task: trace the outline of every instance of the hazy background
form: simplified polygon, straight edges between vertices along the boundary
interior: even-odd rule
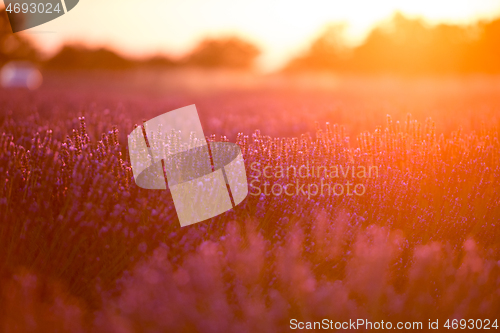
[[[333,22],[345,24],[345,42],[351,46],[361,44],[375,26],[388,19],[397,11],[411,18],[421,17],[430,23],[469,24],[481,19],[492,19],[500,15],[500,2],[493,0],[461,1],[443,0],[438,1],[426,0],[335,1],[322,0],[302,1],[266,0],[243,1],[239,0],[215,0],[211,1],[193,0],[180,1],[146,0],[141,1],[121,0],[82,0],[75,9],[58,19],[21,33],[32,41],[45,56],[52,55],[68,42],[85,44],[92,47],[101,46],[117,50],[127,56],[143,57],[161,53],[176,57],[183,56],[205,38],[237,35],[257,46],[262,52],[256,60],[256,69],[267,72],[279,69],[286,65],[290,59],[303,53],[316,38],[322,34],[326,26]]]

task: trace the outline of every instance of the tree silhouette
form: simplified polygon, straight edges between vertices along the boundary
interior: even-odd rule
[[[130,68],[134,66],[134,62],[123,57],[110,50],[102,48],[96,49],[90,49],[78,46],[74,46],[66,45],[53,57],[46,62],[46,67],[54,69],[63,69],[61,70],[78,69],[86,70],[93,69],[102,69],[121,70]]]
[[[345,60],[349,51],[345,45],[342,33],[345,27],[344,25],[329,25],[324,31],[319,38],[314,41],[306,54],[297,58],[292,60],[287,67],[287,69],[292,71],[305,69],[322,70],[332,68],[342,70],[346,64]]]
[[[204,67],[214,68],[215,67],[222,67],[244,69],[252,67],[254,60],[260,53],[259,49],[252,44],[236,37],[228,37],[230,38],[216,39],[209,38],[202,41],[185,59],[185,64],[189,66]]]
[[[327,29],[319,38],[314,41],[308,51],[303,55],[292,60],[284,70],[290,71],[319,70],[341,72],[376,73],[389,73],[407,75],[464,73],[500,73],[500,19],[489,22],[479,22],[469,26],[462,25],[442,24],[431,26],[421,19],[410,19],[398,13],[393,16],[391,20],[374,28],[362,44],[349,50],[342,42],[340,29]]]

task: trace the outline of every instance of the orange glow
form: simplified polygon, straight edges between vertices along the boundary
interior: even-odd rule
[[[349,43],[355,44],[360,42],[374,25],[391,16],[397,10],[410,17],[421,16],[431,23],[445,22],[462,23],[469,23],[479,19],[488,19],[500,15],[500,3],[496,0],[410,0],[387,0],[371,1],[365,0],[343,1],[319,0],[305,1],[267,0],[243,1],[239,0],[215,0],[211,1],[195,0],[176,1],[150,0],[141,1],[123,0],[86,0],[80,2],[78,8],[59,19],[33,29],[27,33],[43,49],[49,53],[54,52],[64,41],[78,41],[93,45],[108,45],[128,54],[139,56],[162,52],[181,56],[205,36],[236,35],[242,36],[260,47],[263,53],[259,60],[259,67],[264,70],[276,69],[306,48],[326,24],[333,22],[342,22],[346,24],[346,38]]]

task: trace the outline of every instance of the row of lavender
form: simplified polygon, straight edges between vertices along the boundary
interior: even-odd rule
[[[431,119],[422,124],[410,117],[402,125],[388,117],[386,125],[350,138],[340,126],[318,126],[314,136],[306,134],[296,138],[276,138],[263,135],[259,131],[247,136],[241,132],[237,138],[246,162],[249,182],[257,178],[252,166],[288,167],[377,166],[378,176],[362,180],[367,191],[362,195],[254,195],[253,190],[246,200],[232,211],[208,221],[180,229],[169,191],[142,190],[134,184],[123,134],[131,130],[129,120],[121,119],[117,128],[98,121],[102,110],[94,110],[85,116],[108,130],[98,139],[91,139],[84,117],[72,133],[67,130],[70,119],[48,122],[34,113],[23,121],[6,115],[0,128],[0,273],[5,282],[1,301],[20,312],[3,311],[1,320],[9,329],[23,331],[23,325],[30,325],[23,313],[36,319],[33,325],[61,325],[61,330],[92,329],[133,331],[149,325],[151,330],[244,331],[277,331],[286,330],[288,318],[316,319],[324,317],[341,320],[363,316],[372,319],[424,319],[429,316],[447,317],[456,316],[488,317],[498,313],[500,296],[499,235],[500,206],[499,133],[497,128],[483,128],[473,133],[454,132],[450,137],[438,136]],[[323,175],[280,177],[273,175],[260,179],[272,185],[299,182],[306,185],[321,182]],[[42,317],[52,314],[47,324]],[[66,300],[61,304],[56,302],[59,296]]]

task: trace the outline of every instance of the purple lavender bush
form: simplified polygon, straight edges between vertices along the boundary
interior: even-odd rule
[[[211,141],[236,141],[243,153],[249,182],[257,179],[269,189],[285,188],[290,183],[301,185],[321,184],[326,176],[318,171],[307,178],[292,174],[285,178],[269,171],[270,178],[258,177],[255,169],[286,167],[375,167],[378,175],[361,179],[350,172],[338,182],[361,182],[366,191],[363,195],[267,195],[252,188],[248,197],[234,209],[212,219],[180,229],[170,191],[145,190],[135,186],[127,150],[127,134],[147,116],[141,110],[173,109],[193,101],[190,96],[173,97],[163,104],[139,99],[107,108],[113,98],[46,91],[32,95],[18,90],[0,97],[0,330],[7,332],[47,331],[74,332],[288,332],[292,318],[302,321],[365,319],[375,321],[419,321],[457,319],[495,319],[500,309],[500,195],[499,131],[493,122],[481,126],[479,120],[467,131],[452,127],[454,120],[438,116],[444,132],[429,118],[415,118],[399,110],[390,117],[365,120],[355,126],[349,110],[333,112],[330,123],[314,123],[311,113],[302,113],[303,108],[278,110],[280,105],[289,103],[281,95],[265,109],[251,107],[263,102],[244,94],[243,100],[209,96],[193,100],[208,111],[202,121]],[[216,119],[217,98],[225,101],[221,108],[235,111],[222,121]],[[296,128],[268,124],[271,109],[285,123]],[[312,106],[325,107],[312,95]],[[264,100],[271,98],[264,92],[256,92]],[[330,113],[317,113],[321,121]]]

